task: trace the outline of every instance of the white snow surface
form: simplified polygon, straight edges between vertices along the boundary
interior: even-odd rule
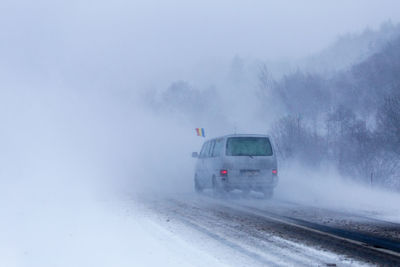
[[[219,260],[208,255],[204,252],[198,250],[191,244],[182,240],[179,236],[168,231],[136,209],[131,201],[129,215],[125,212],[121,203],[105,201],[65,201],[52,199],[28,200],[21,196],[17,196],[1,202],[2,219],[0,223],[2,231],[0,241],[0,266],[16,267],[29,266],[136,266],[224,266]]]

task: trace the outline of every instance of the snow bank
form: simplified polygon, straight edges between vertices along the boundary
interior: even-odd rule
[[[149,219],[130,202],[129,213],[123,211],[124,203],[112,202],[75,201],[72,199],[67,202],[56,198],[37,200],[27,199],[17,190],[13,196],[7,196],[7,202],[1,202],[2,218],[0,225],[2,232],[2,236],[0,240],[0,266],[19,266],[67,266],[164,266],[203,266],[208,263],[214,266],[220,265],[218,261],[199,251],[190,244],[177,237]]]

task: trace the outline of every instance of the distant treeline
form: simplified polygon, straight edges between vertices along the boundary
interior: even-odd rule
[[[305,73],[299,70],[295,72],[284,76],[278,81],[274,80],[269,73],[266,65],[262,67],[258,76],[261,99],[265,107],[274,104],[276,112],[282,115],[273,125],[272,130],[278,150],[281,159],[296,159],[313,166],[329,161],[334,163],[342,174],[367,183],[371,183],[400,190],[400,38],[396,38],[388,43],[378,52],[347,70],[328,75],[311,73]]]

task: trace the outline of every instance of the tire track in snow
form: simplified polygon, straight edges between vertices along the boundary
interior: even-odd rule
[[[213,205],[209,206],[173,198],[174,199],[166,199],[157,203],[157,207],[171,216],[185,223],[189,226],[238,251],[254,259],[259,259],[259,263],[264,261],[263,265],[283,265],[306,266],[318,264],[322,266],[334,262],[340,262],[341,266],[356,264],[352,259],[340,258],[337,254],[317,249],[285,239],[260,229],[249,223],[254,218],[247,216],[243,216],[243,212],[233,211]],[[245,224],[240,229],[233,224],[239,222]],[[258,219],[257,223],[261,222]]]
[[[201,199],[212,205],[220,205],[232,210],[233,212],[238,211],[247,214],[251,214],[263,218],[267,221],[274,221],[280,224],[285,225],[303,230],[305,232],[312,233],[316,235],[324,236],[333,239],[350,243],[357,247],[358,252],[364,255],[373,254],[366,257],[369,261],[375,262],[376,260],[393,264],[400,265],[400,253],[398,252],[400,248],[400,244],[396,241],[389,240],[381,238],[377,238],[358,233],[348,231],[326,226],[287,216],[283,216],[253,207],[236,203],[230,203],[226,201],[218,199],[212,199],[205,197]],[[373,256],[377,257],[375,260]]]

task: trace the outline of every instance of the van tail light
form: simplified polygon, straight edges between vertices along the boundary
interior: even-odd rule
[[[277,170],[275,169],[273,169],[272,172],[273,175],[277,175]]]
[[[223,176],[227,176],[228,175],[228,171],[226,170],[220,170],[220,175]]]

